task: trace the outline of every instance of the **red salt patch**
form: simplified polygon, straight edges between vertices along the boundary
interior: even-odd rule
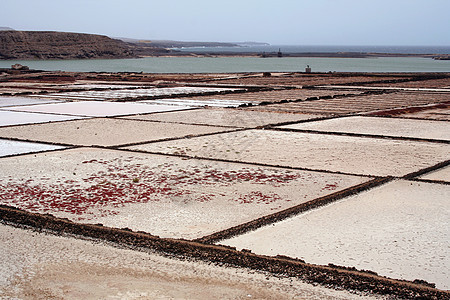
[[[338,186],[336,182],[333,184],[327,184],[322,188],[322,192],[324,190],[336,190]]]
[[[166,198],[182,197],[185,202],[204,202],[211,201],[217,195],[205,194],[198,194],[192,189],[192,185],[215,185],[228,186],[241,182],[247,182],[251,184],[271,184],[275,186],[294,180],[300,179],[303,175],[295,172],[261,169],[242,168],[238,170],[224,171],[205,166],[201,169],[197,167],[189,167],[182,169],[174,169],[175,165],[167,163],[153,168],[129,162],[138,160],[138,158],[124,160],[116,159],[108,161],[95,159],[83,161],[84,164],[97,164],[104,165],[104,170],[77,180],[63,177],[55,180],[56,184],[41,183],[33,185],[33,178],[21,181],[0,183],[0,203],[12,205],[31,211],[56,212],[64,212],[76,215],[106,216],[119,213],[115,208],[119,208],[131,203],[146,203]],[[246,195],[241,195],[236,201],[243,203],[258,203],[269,204],[282,199],[279,195],[272,193],[253,192]],[[44,177],[40,180],[51,181],[49,177]],[[331,184],[328,188],[332,188]]]

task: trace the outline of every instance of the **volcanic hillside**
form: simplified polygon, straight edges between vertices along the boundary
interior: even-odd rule
[[[119,58],[134,57],[133,53],[125,42],[100,35],[61,32],[39,31],[0,31],[0,59],[70,59],[93,58]]]

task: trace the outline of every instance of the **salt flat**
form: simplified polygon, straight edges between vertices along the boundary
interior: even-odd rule
[[[370,180],[369,178],[313,172],[287,170],[278,168],[269,168],[228,163],[197,160],[185,160],[180,158],[157,155],[133,153],[122,151],[87,148],[80,148],[54,153],[46,153],[30,156],[12,157],[0,160],[0,189],[4,191],[0,198],[0,204],[9,205],[34,212],[49,213],[76,221],[91,223],[99,223],[118,228],[128,227],[134,230],[142,230],[161,237],[192,238],[199,238],[305,202],[352,186]]]
[[[166,153],[186,154],[190,156],[232,160],[284,166],[306,168],[329,171],[381,176],[402,176],[433,165],[447,159],[450,151],[450,145],[443,144],[409,141],[397,141],[384,139],[301,133],[297,132],[286,132],[267,130],[248,130],[236,132],[226,133],[205,137],[200,137],[179,141],[171,141],[133,146],[127,148],[137,150]]]
[[[30,124],[43,123],[61,121],[73,120],[78,119],[83,119],[87,117],[74,116],[60,115],[47,114],[37,113],[33,113],[10,111],[0,111],[0,127],[5,126],[17,125]]]
[[[15,141],[0,139],[0,157],[5,156],[21,154],[28,153],[60,149],[64,149],[66,147],[45,144]]]
[[[275,255],[280,254],[303,259],[310,263],[319,264],[335,264],[371,270],[388,277],[412,280],[419,278],[435,283],[439,289],[449,289],[450,251],[449,231],[450,209],[449,195],[450,186],[446,185],[401,181],[396,181],[388,184],[318,209],[297,216],[221,242],[221,244],[249,249],[258,254]]]
[[[33,98],[17,97],[0,98],[0,269],[0,298],[128,299],[133,298],[206,299],[299,299],[355,299],[361,293],[375,293],[382,299],[398,297],[448,298],[448,292],[435,290],[419,282],[398,282],[389,278],[418,279],[436,283],[438,289],[449,289],[449,166],[407,180],[402,176],[437,165],[445,165],[449,158],[448,92],[427,92],[423,89],[430,79],[442,78],[441,85],[449,80],[450,74],[317,74],[285,73],[264,77],[264,73],[208,74],[181,74],[31,72],[17,77],[0,74],[8,88],[5,93],[33,93]],[[333,83],[362,86],[359,90],[319,89],[310,85]],[[393,92],[382,89],[401,82],[414,85],[415,91]],[[338,268],[328,263],[378,272],[382,276]],[[217,245],[206,245],[216,242],[254,251],[238,251]],[[371,82],[383,85],[374,92],[363,86]],[[134,251],[111,247],[113,239]],[[306,264],[281,256],[277,254],[305,259]],[[15,228],[29,225],[42,233]],[[237,269],[221,267],[223,263],[241,266]],[[317,209],[312,208],[329,201],[337,201]],[[41,234],[48,228],[55,236]],[[318,286],[312,286],[300,282],[300,278]],[[190,258],[199,259],[207,263],[191,262]],[[275,256],[261,258],[258,253]],[[339,292],[324,287],[348,290]]]
[[[63,101],[59,100],[43,99],[38,98],[18,97],[11,97],[1,96],[0,99],[0,107],[17,106],[25,105],[42,104],[56,103],[60,103]]]
[[[235,91],[239,90],[244,91],[244,89],[230,88],[202,87],[168,87],[166,88],[149,88],[121,89],[94,91],[76,91],[56,93],[48,94],[41,97],[47,98],[81,100],[93,101],[91,100],[102,101],[108,101],[122,99],[130,99],[142,97],[169,96],[184,94],[218,93],[228,91]]]
[[[433,180],[443,181],[450,182],[450,166],[448,166],[443,168],[442,168],[435,171],[431,172],[419,177],[420,178],[422,179]]]
[[[260,106],[250,107],[251,110],[268,111],[277,111],[309,113],[336,115],[343,115],[355,113],[373,112],[375,111],[382,112],[387,110],[410,107],[411,106],[422,106],[444,102],[448,102],[449,96],[447,93],[421,93],[399,92],[387,94],[376,94],[344,97],[342,98],[322,99],[311,101],[306,101],[282,103]]]
[[[110,146],[152,141],[169,138],[183,137],[189,135],[201,134],[218,132],[228,130],[225,128],[206,126],[198,126],[182,124],[166,124],[162,123],[133,120],[117,119],[96,118],[94,119],[80,120],[65,122],[9,127],[0,128],[0,137],[16,138],[37,141],[89,146],[91,145]]]
[[[223,109],[196,109],[198,110],[182,111],[154,114],[123,117],[129,119],[148,120],[179,123],[194,124],[199,124],[219,126],[244,127],[254,127],[279,123],[305,120],[322,117],[321,115],[307,114],[293,114],[283,113],[257,112],[249,110]]]
[[[374,297],[356,295],[345,291],[338,291],[308,284],[294,278],[281,278],[240,268],[223,267],[202,262],[175,259],[156,254],[116,248],[104,243],[51,235],[12,227],[0,224],[0,258],[2,262],[0,266],[0,298],[5,299],[126,299],[287,299],[297,298],[318,299],[378,299]]]
[[[324,120],[312,122],[280,126],[280,128],[303,130],[311,130],[327,132],[335,132],[352,133],[370,135],[378,135],[400,137],[405,137],[431,139],[443,140],[450,141],[450,122],[446,122],[404,119],[396,118],[369,117],[357,116],[351,117],[347,117]]]
[[[147,100],[141,100],[136,102],[143,103],[153,104],[172,105],[182,105],[192,107],[209,107],[230,108],[235,108],[239,107],[243,105],[250,105],[257,104],[252,102],[240,100],[231,100],[210,98],[204,99],[195,99],[187,98],[183,97],[184,98],[170,98]]]
[[[136,114],[161,112],[164,111],[171,111],[189,109],[189,107],[181,106],[156,105],[140,103],[105,102],[97,101],[85,101],[83,102],[70,102],[47,104],[41,104],[29,106],[24,106],[8,107],[3,109],[16,111],[48,113],[92,117],[101,117]]]

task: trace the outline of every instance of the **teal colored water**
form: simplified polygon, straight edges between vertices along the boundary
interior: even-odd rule
[[[296,58],[292,57],[274,58],[241,57],[149,57],[137,59],[59,60],[18,60],[0,61],[0,68],[8,68],[13,64],[19,63],[28,66],[32,69],[45,70],[56,70],[80,72],[134,72],[157,73],[216,73],[239,72],[293,72],[304,71],[307,64],[311,67],[313,72],[327,72],[331,71],[344,72],[450,72],[450,61],[434,60],[430,58],[408,57],[354,58]]]

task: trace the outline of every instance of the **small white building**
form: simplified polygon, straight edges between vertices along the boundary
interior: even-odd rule
[[[307,73],[311,73],[311,69],[309,65],[308,64],[306,68],[305,69],[306,74]]]

